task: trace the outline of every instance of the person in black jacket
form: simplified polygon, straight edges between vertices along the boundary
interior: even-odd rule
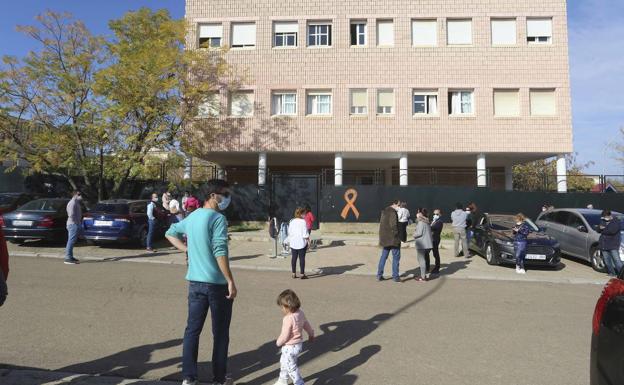
[[[392,253],[392,277],[395,282],[400,282],[399,271],[399,264],[401,253],[401,243],[398,216],[397,212],[399,208],[400,200],[394,200],[391,205],[385,208],[381,213],[379,233],[379,244],[382,250],[378,266],[377,277],[378,282],[384,280],[383,274],[386,261],[390,253]]]
[[[601,234],[599,240],[599,245],[603,259],[607,268],[609,275],[613,276],[617,276],[622,269],[623,265],[619,252],[621,241],[621,230],[622,232],[620,221],[618,218],[614,218],[610,210],[604,210],[602,213],[601,223],[598,228],[598,230]]]
[[[441,217],[441,209],[435,209],[430,227],[431,227],[433,245],[432,249],[427,251],[425,255],[426,268],[428,272],[430,268],[430,251],[433,251],[433,255],[435,260],[435,267],[430,272],[430,274],[439,274],[440,268],[440,258],[439,247],[441,240],[441,234],[443,227],[443,223]]]

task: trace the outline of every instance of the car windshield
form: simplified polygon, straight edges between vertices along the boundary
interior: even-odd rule
[[[501,216],[494,216],[490,217],[491,228],[494,230],[504,231],[513,229],[516,225],[514,216],[505,216],[499,215]],[[526,217],[525,221],[533,231],[538,232],[539,230],[538,226],[530,219]]]
[[[115,214],[129,214],[129,206],[126,204],[99,203],[98,203],[91,211],[92,212],[102,213]]]
[[[600,214],[583,214],[583,216],[590,226],[590,227],[594,229],[599,226],[601,222],[601,218],[602,218]],[[623,215],[619,213],[613,213],[613,216],[617,219],[624,225],[624,215]]]
[[[5,206],[13,204],[18,198],[18,196],[6,195],[0,195],[0,206]]]
[[[22,206],[17,210],[22,211],[36,211],[55,212],[59,211],[65,207],[66,207],[68,201],[60,200],[48,200],[43,199],[39,200],[35,200],[27,203]]]

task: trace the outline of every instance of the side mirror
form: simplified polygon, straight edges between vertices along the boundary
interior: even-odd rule
[[[579,225],[581,226],[577,226],[577,229],[579,232],[588,233],[588,229],[583,225]]]

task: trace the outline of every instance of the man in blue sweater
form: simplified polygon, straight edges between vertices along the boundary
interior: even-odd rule
[[[188,307],[188,318],[183,341],[183,366],[182,371],[184,379],[183,385],[198,385],[197,369],[199,338],[209,309],[211,314],[213,338],[213,353],[212,358],[213,380],[214,385],[226,383],[227,360],[229,341],[229,330],[232,313],[233,300],[238,293],[229,267],[227,221],[222,213],[228,206],[231,199],[229,185],[224,180],[210,180],[207,185],[207,195],[203,208],[197,210],[180,222],[173,224],[166,234],[167,239],[179,250],[188,253],[188,269],[186,278],[189,282]],[[187,245],[182,240],[184,234],[187,239]]]

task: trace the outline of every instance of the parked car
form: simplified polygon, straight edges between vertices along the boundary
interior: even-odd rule
[[[472,238],[470,248],[484,256],[488,264],[492,265],[507,264],[515,264],[516,260],[514,251],[513,228],[515,225],[515,219],[513,215],[497,214],[485,214],[474,230],[474,234]],[[541,231],[533,222],[527,219],[528,224],[535,230],[529,234],[527,241],[527,253],[525,263],[527,265],[557,266],[560,262],[560,246],[557,240]]]
[[[31,201],[21,206],[16,210],[10,213],[3,215],[4,221],[3,233],[6,239],[10,242],[19,244],[23,243],[27,240],[33,240],[65,241],[67,236],[66,227],[67,216],[66,207],[70,199],[56,198],[51,199],[39,199]]]
[[[601,220],[601,210],[593,209],[555,209],[542,213],[538,217],[536,223],[540,228],[544,228],[546,233],[557,239],[561,244],[561,250],[563,254],[569,255],[590,262],[592,266],[596,271],[605,272],[606,268],[600,251],[598,246],[600,234],[596,229]],[[612,212],[612,215],[621,222],[624,229],[624,215],[617,212]],[[624,257],[624,237],[620,250],[620,258]]]
[[[624,268],[620,273],[618,278],[611,279],[606,285],[596,305],[593,317],[590,363],[590,385],[607,385],[624,384]]]
[[[20,206],[34,199],[32,195],[25,193],[0,193],[0,214],[11,212],[15,210]]]
[[[117,243],[135,243],[145,247],[146,243],[148,227],[147,220],[147,208],[148,200],[135,200],[118,199],[114,200],[108,200],[99,202],[87,213],[83,217],[84,238],[96,244]],[[168,227],[167,217],[160,216],[157,221],[155,232],[155,239],[161,238],[164,234]]]

